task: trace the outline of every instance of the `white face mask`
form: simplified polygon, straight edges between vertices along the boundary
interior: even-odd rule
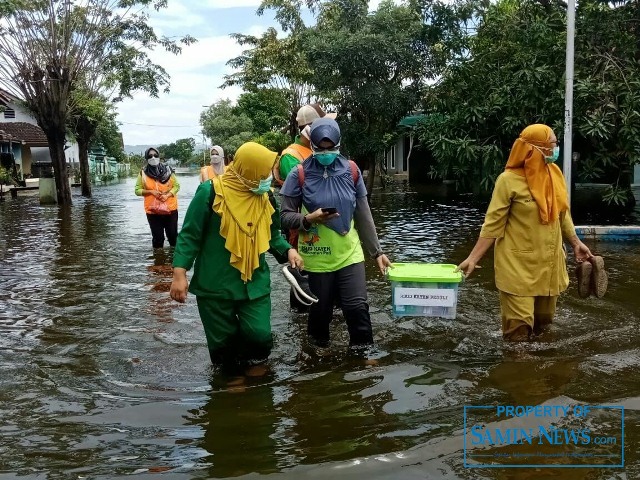
[[[160,159],[156,157],[152,157],[148,159],[148,164],[152,166],[156,166],[159,165],[160,161]]]
[[[301,136],[307,139],[308,140],[310,140],[310,127],[308,124],[301,132]]]
[[[211,164],[219,164],[223,162],[224,160],[224,159],[221,155],[214,154],[210,155]]]

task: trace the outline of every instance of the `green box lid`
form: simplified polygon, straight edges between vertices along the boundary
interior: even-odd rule
[[[439,283],[457,283],[461,282],[463,277],[462,272],[454,272],[457,266],[452,264],[437,264],[415,263],[393,263],[392,268],[388,268],[388,278],[393,281],[406,282]]]

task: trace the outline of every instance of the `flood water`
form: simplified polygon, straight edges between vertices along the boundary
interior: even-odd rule
[[[371,355],[378,365],[367,365],[361,358],[347,354],[346,328],[340,321],[334,322],[331,354],[322,355],[305,345],[305,317],[288,310],[288,287],[272,259],[274,349],[270,361],[272,373],[264,378],[248,380],[244,388],[230,389],[211,368],[194,296],[181,306],[168,297],[171,272],[169,250],[154,253],[141,199],[133,195],[134,180],[95,189],[92,200],[75,196],[71,209],[39,205],[36,197],[23,196],[0,204],[0,479],[150,478],[189,479],[271,476],[276,478],[467,479],[640,479],[640,336],[640,252],[637,244],[588,244],[594,252],[605,256],[610,288],[604,299],[578,299],[575,282],[560,299],[556,321],[549,331],[530,344],[506,345],[500,335],[498,294],[493,284],[492,255],[488,254],[473,277],[460,286],[457,320],[391,317],[391,285],[367,262],[368,282],[377,348]],[[468,468],[464,467],[463,434],[465,405],[624,405],[625,468]],[[476,240],[484,211],[465,199],[443,200],[412,192],[378,193],[371,202],[383,247],[393,261],[457,263],[464,259]],[[181,177],[180,222],[197,186],[197,177]],[[615,413],[603,413],[590,422],[615,425]],[[539,463],[554,464],[554,460],[542,457]]]

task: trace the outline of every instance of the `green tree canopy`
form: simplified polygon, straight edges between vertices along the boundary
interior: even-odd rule
[[[127,157],[124,151],[124,144],[122,134],[119,129],[118,125],[115,120],[115,115],[107,115],[98,125],[93,141],[94,144],[102,144],[104,147],[108,156],[114,158],[121,163],[127,161]]]
[[[226,154],[233,154],[242,143],[248,141],[255,136],[253,122],[246,113],[236,112],[230,99],[223,99],[213,104],[205,111],[201,113],[200,121],[203,133],[211,139],[212,143],[222,146]]]
[[[172,143],[161,145],[158,147],[162,157],[167,159],[172,158],[178,160],[182,163],[187,163],[191,158],[195,149],[195,140],[192,138],[182,138],[184,139],[179,139]]]
[[[509,149],[523,128],[532,123],[544,123],[551,126],[558,137],[562,137],[564,125],[564,81],[566,37],[566,6],[561,3],[526,0],[504,0],[497,3],[482,5],[477,13],[477,32],[468,38],[469,48],[467,58],[451,64],[437,83],[431,86],[424,97],[424,109],[431,114],[418,130],[418,137],[432,152],[436,160],[432,174],[437,177],[454,179],[465,189],[480,181],[483,188],[490,189],[497,174],[503,170]],[[574,148],[581,156],[576,177],[580,180],[603,180],[615,183],[617,190],[628,187],[630,166],[638,161],[640,149],[640,85],[638,81],[640,36],[635,25],[637,2],[621,2],[616,6],[593,0],[584,0],[577,9],[574,109]],[[621,197],[612,191],[612,199]]]
[[[251,119],[254,131],[261,135],[268,132],[281,131],[287,127],[289,120],[289,105],[286,94],[282,90],[262,88],[251,92],[247,92],[240,95],[237,101],[237,106],[232,110],[237,114],[244,114]]]

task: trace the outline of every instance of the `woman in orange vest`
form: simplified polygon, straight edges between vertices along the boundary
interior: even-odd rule
[[[224,162],[224,152],[221,146],[216,145],[210,148],[210,165],[201,168],[200,175],[200,183],[215,179],[219,175],[223,174],[226,168]]]
[[[165,232],[170,245],[175,247],[178,231],[178,205],[176,195],[180,188],[177,178],[170,168],[160,162],[158,149],[150,148],[144,153],[147,163],[141,171],[136,182],[135,194],[144,197],[144,206],[151,232],[153,248],[162,248],[164,244]]]

